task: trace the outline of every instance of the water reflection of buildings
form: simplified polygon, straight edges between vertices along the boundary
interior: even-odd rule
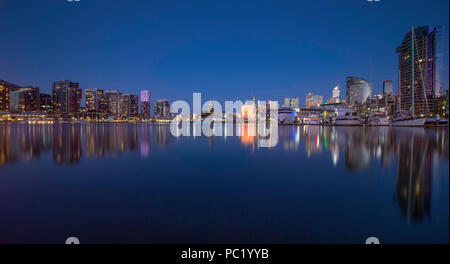
[[[433,173],[433,159],[435,158],[432,152],[432,141],[423,140],[424,134],[424,130],[417,131],[417,133],[411,133],[405,130],[397,133],[402,135],[398,141],[398,174],[396,198],[403,213],[408,219],[417,220],[421,220],[425,217],[430,217],[431,193],[431,180]]]
[[[86,156],[91,157],[102,157],[106,154],[118,155],[124,152],[130,152],[137,151],[139,143],[138,126],[118,123],[116,124],[109,124],[91,124],[84,126],[85,130],[86,144]],[[81,133],[77,136],[80,137]]]
[[[402,128],[392,128],[388,127],[378,128],[350,127],[332,127],[304,126],[299,129],[293,130],[289,127],[280,127],[280,143],[284,150],[297,150],[299,141],[304,144],[307,157],[327,151],[331,153],[331,157],[334,167],[338,164],[340,156],[345,155],[345,168],[349,171],[356,171],[369,168],[372,162],[380,162],[383,169],[391,169],[396,163],[397,175],[396,200],[405,216],[409,219],[420,221],[430,216],[431,194],[431,187],[432,177],[436,177],[440,163],[449,159],[448,136],[448,129]]]
[[[126,152],[130,152],[137,151],[140,143],[148,142],[148,146],[145,152],[149,153],[149,133],[142,132],[142,141],[140,141],[138,130],[138,126],[134,125],[120,124],[91,124],[85,125],[73,124],[40,125],[22,124],[0,124],[0,166],[13,162],[22,160],[37,159],[45,152],[52,153],[54,162],[58,164],[70,164],[78,162],[84,154],[87,157],[102,157],[106,155],[117,155]]]
[[[26,125],[20,126],[16,126],[9,124],[0,125],[0,166],[4,165],[4,164],[20,160],[27,160],[39,158],[43,152],[50,151],[52,144],[52,140],[51,136],[52,127],[44,126],[30,126]]]
[[[226,138],[239,132],[239,142],[246,147],[250,147],[254,151],[260,148],[264,143],[291,152],[304,150],[308,158],[329,151],[334,167],[342,163],[347,171],[369,170],[372,163],[378,162],[383,169],[394,171],[397,175],[397,184],[395,190],[395,199],[404,215],[410,219],[419,221],[430,216],[432,180],[438,173],[442,162],[448,162],[449,157],[448,138],[448,129],[402,128],[329,127],[319,126],[280,126],[276,137],[262,136],[260,124],[248,124],[225,124],[223,131]],[[45,152],[53,156],[53,162],[60,164],[70,164],[78,162],[82,157],[103,157],[107,155],[116,155],[127,152],[140,152],[141,157],[149,157],[152,142],[160,146],[168,146],[172,137],[169,125],[129,124],[67,124],[45,125],[11,124],[0,124],[0,166],[22,160],[39,159]],[[193,137],[201,136],[201,128],[193,125]],[[207,140],[211,146],[218,137],[210,136]]]
[[[154,132],[154,139],[156,144],[162,146],[168,146],[171,134],[170,136],[170,126],[168,125],[159,125],[154,127],[153,126]]]
[[[273,147],[277,145],[279,137],[278,130],[277,126],[272,126],[268,123],[262,122],[256,123],[237,123],[235,126],[231,124],[226,124],[224,130],[226,131],[225,135],[230,134],[230,135],[234,132],[236,132],[236,135],[240,137],[241,144],[244,146],[250,147],[254,150],[263,147]],[[232,131],[235,127],[236,131]]]
[[[81,144],[81,137],[80,139],[81,131],[81,125],[71,125],[69,126],[60,124],[62,125],[55,125],[53,128],[53,156],[55,163],[68,164],[74,163],[79,161],[81,157],[82,153]]]

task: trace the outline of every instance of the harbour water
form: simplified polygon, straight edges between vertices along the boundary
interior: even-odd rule
[[[133,124],[58,124],[50,125],[0,124],[0,243],[63,243],[67,237],[76,236],[83,243],[363,243],[367,237],[376,236],[383,243],[449,243],[449,128],[339,127],[307,126],[280,126],[275,146],[270,148],[260,146],[258,137],[248,136],[207,137],[203,136],[177,137],[171,136],[169,125]],[[255,129],[250,123],[236,128],[243,131]]]

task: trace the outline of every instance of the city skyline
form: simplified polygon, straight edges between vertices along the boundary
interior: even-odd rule
[[[24,86],[31,85],[40,87],[42,93],[50,93],[51,81],[68,79],[79,82],[82,89],[94,87],[105,90],[120,90],[124,93],[139,94],[140,90],[151,90],[153,100],[166,97],[169,101],[181,99],[189,101],[193,92],[201,92],[207,97],[221,101],[237,98],[243,99],[254,97],[282,101],[284,97],[300,97],[300,105],[305,105],[305,96],[310,92],[324,96],[325,101],[336,84],[344,87],[347,76],[357,76],[373,82],[373,94],[381,94],[383,80],[394,80],[394,92],[398,93],[397,56],[395,50],[412,25],[444,25],[444,55],[448,58],[448,13],[441,6],[449,6],[447,1],[428,3],[421,1],[409,1],[405,12],[399,12],[396,23],[379,19],[388,9],[399,10],[400,3],[353,1],[339,5],[331,2],[327,5],[305,4],[301,6],[287,4],[277,6],[278,11],[292,8],[283,21],[277,12],[270,12],[271,5],[266,3],[256,6],[232,4],[194,6],[187,9],[196,14],[201,11],[198,21],[189,22],[190,27],[187,33],[181,33],[183,17],[170,22],[160,17],[167,13],[171,19],[185,7],[182,3],[172,9],[162,4],[136,3],[144,11],[138,11],[135,19],[120,28],[111,18],[121,5],[108,2],[106,15],[90,18],[86,21],[78,21],[80,28],[70,28],[58,33],[65,40],[74,40],[63,50],[59,38],[45,46],[43,41],[36,38],[28,40],[35,45],[12,45],[18,38],[11,30],[27,32],[32,36],[40,36],[55,32],[60,26],[52,26],[50,31],[38,30],[26,21],[16,25],[8,19],[15,12],[24,11],[26,15],[33,10],[45,7],[50,9],[38,16],[43,24],[51,23],[55,18],[48,17],[49,12],[65,12],[66,16],[60,17],[62,26],[71,26],[70,19],[77,16],[84,17],[97,9],[102,1],[90,3],[80,2],[78,6],[42,1],[25,9],[11,2],[0,8],[6,22],[0,28],[12,33],[12,38],[2,43],[5,63],[0,65],[1,79]],[[211,22],[218,27],[217,33],[212,33],[209,26],[202,24],[206,10],[215,15],[222,10],[228,11]],[[293,11],[303,14],[308,9],[314,14],[322,10],[331,16],[297,18]],[[262,31],[264,14],[277,21],[266,31]],[[366,14],[367,19],[360,14],[349,14],[345,8],[349,7]],[[421,9],[433,9],[432,15],[425,14],[417,16]],[[444,90],[448,90],[448,71],[444,73]],[[152,6],[160,13],[143,14]],[[70,59],[62,68],[57,58]],[[350,22],[334,21],[345,14]],[[315,24],[314,30],[305,28],[302,23]],[[162,50],[155,46],[166,44],[170,39],[172,43]],[[238,22],[227,21],[234,14],[238,15]],[[86,24],[99,22],[93,31]],[[338,36],[345,33],[349,39],[344,41]],[[361,25],[352,25],[351,20],[358,20]],[[259,11],[252,14],[248,12],[251,7]],[[276,34],[280,30],[285,31],[284,37]],[[91,40],[87,44],[79,45],[82,40]],[[326,24],[332,22],[337,24],[330,28]],[[105,34],[109,30],[114,30],[114,35]],[[157,44],[150,44],[153,37],[157,40]],[[124,18],[131,15],[126,8]],[[254,34],[243,35],[254,29]],[[447,58],[443,68],[448,69]],[[254,23],[248,22],[250,18],[256,19]],[[349,37],[356,33],[359,38]],[[243,29],[236,26],[239,21]],[[48,50],[56,45],[60,48]],[[93,33],[100,33],[96,38]],[[381,38],[380,30],[385,37]],[[97,60],[88,57],[93,55]],[[207,34],[201,35],[204,30]]]

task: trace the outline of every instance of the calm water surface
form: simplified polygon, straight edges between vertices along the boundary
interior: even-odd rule
[[[172,137],[169,126],[144,124],[75,124],[39,125],[0,124],[0,243],[63,243],[68,236],[76,236],[84,243],[363,243],[368,236],[376,236],[384,243],[449,243],[449,129],[336,127],[301,126],[280,126],[276,147],[262,149],[258,138],[249,136],[209,137]],[[251,125],[237,127],[242,130],[252,130]]]

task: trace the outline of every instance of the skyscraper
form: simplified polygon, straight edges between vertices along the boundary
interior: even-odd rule
[[[60,81],[53,82],[53,90],[52,88],[53,96],[53,108],[56,113],[65,114],[69,114],[78,113],[80,109],[81,94],[81,90],[79,87],[79,83],[72,82],[68,80]]]
[[[151,114],[150,103],[150,91],[146,90],[142,90],[140,94],[140,105],[141,113],[143,118],[146,119],[150,118]]]
[[[406,34],[401,44],[396,50],[399,56],[398,58],[400,81],[399,86],[401,110],[412,111],[414,101],[414,116],[426,115],[431,113],[442,91],[443,81],[443,35],[442,26],[433,27],[427,26],[421,26],[410,32]],[[414,79],[414,88],[412,85]]]
[[[40,91],[39,87],[28,86],[30,87],[11,88],[10,93],[10,112],[40,112]]]
[[[19,88],[19,86],[12,83],[6,81],[0,80],[0,111],[9,111],[10,101],[9,97],[10,95],[10,91],[16,88]]]
[[[284,100],[284,104],[283,106],[295,108],[299,108],[299,99],[298,97],[294,97],[292,98],[285,98]]]
[[[105,97],[108,107],[107,106],[108,111],[110,114],[118,116],[119,114],[119,101],[121,93],[117,90],[106,90],[105,93]]]
[[[307,108],[311,108],[315,106],[320,105],[323,103],[323,96],[317,95],[310,93],[306,95],[306,106]]]
[[[372,88],[370,84],[364,79],[357,77],[348,77],[347,80],[347,88],[346,93],[347,99],[347,103],[353,106],[356,105],[360,105],[365,103],[367,99],[371,97],[372,95]]]
[[[100,89],[94,88],[90,88],[85,90],[85,100],[86,110],[89,111],[97,112],[101,112],[102,104],[104,100],[104,91]]]
[[[333,90],[332,94],[333,98],[338,99],[340,99],[340,87],[338,84]]]
[[[41,92],[40,97],[40,107],[42,112],[49,113],[52,111],[53,107],[53,99],[51,95],[49,94],[42,94]]]
[[[291,98],[291,107],[295,108],[299,108],[299,98],[297,97],[293,97],[295,98]]]
[[[387,80],[383,81],[383,94],[386,96],[392,95],[393,93],[393,81],[391,80]]]
[[[332,98],[329,98],[327,101],[327,103],[331,104],[340,103],[340,87],[338,84],[332,91]]]
[[[155,102],[154,115],[157,118],[168,118],[170,113],[170,104],[168,100],[164,99],[160,99]]]
[[[130,113],[128,113],[132,116],[136,116],[138,115],[138,111],[139,103],[138,95],[130,94]]]
[[[130,113],[130,94],[123,94],[119,96],[119,116],[125,117],[129,115]]]

